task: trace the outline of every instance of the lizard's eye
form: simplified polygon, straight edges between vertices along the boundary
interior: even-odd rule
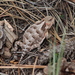
[[[48,20],[51,21],[52,21],[53,18],[52,18],[50,19]]]

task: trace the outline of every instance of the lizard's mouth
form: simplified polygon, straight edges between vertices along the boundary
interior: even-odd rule
[[[51,24],[47,22],[46,25],[45,29],[50,29],[50,27],[54,24]]]

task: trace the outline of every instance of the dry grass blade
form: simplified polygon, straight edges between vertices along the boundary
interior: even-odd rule
[[[11,6],[10,8],[6,10],[5,9],[5,12],[3,8],[4,13],[3,11],[0,15],[2,15],[11,9],[13,8]]]
[[[0,18],[8,16],[19,19],[24,20],[26,19],[23,18],[15,15],[9,14],[5,15],[1,15]]]
[[[45,15],[37,9],[38,8],[34,6],[25,1],[20,1],[22,2],[18,1],[13,0],[15,1],[10,0],[11,1],[14,2],[22,4],[22,5],[27,4],[34,8],[36,10],[44,17],[45,17]],[[9,1],[9,0],[3,0],[5,1],[0,1],[0,2],[4,2]],[[41,19],[37,14],[36,16]],[[34,13],[33,12],[33,14],[34,14]]]
[[[54,30],[54,35],[61,43],[62,40],[59,36],[55,29]]]
[[[16,1],[14,0],[0,0],[0,1],[4,2],[2,1]]]
[[[23,16],[23,14],[20,10],[16,9],[19,14],[20,14],[22,18],[26,18]],[[16,6],[14,2],[10,2],[15,6]],[[28,24],[30,24],[26,19],[25,19]],[[34,22],[33,20],[32,22]]]
[[[74,20],[73,19],[73,17],[70,6],[66,3],[65,10],[65,12],[66,10],[69,16],[70,21]]]
[[[55,17],[58,24],[63,34],[64,30],[64,26],[59,16],[55,10],[50,11],[50,13]]]
[[[75,31],[75,21],[74,23],[75,19],[75,17],[72,21],[70,26],[74,29],[74,33]]]
[[[75,6],[75,3],[72,2],[68,0],[63,0],[65,1],[74,6]]]
[[[53,31],[50,31],[50,33],[56,37],[59,41],[60,43],[62,40],[59,36],[55,29],[53,27]]]
[[[37,9],[38,8],[34,6],[25,1],[24,2],[32,7],[36,10],[44,17],[45,17],[45,15]]]
[[[16,18],[20,19],[25,20],[25,18],[20,17],[7,12],[7,11],[11,9],[5,10],[4,9],[0,7],[1,10],[3,11],[1,15],[0,13],[0,17],[10,16]],[[5,13],[7,15],[2,15]],[[11,8],[12,8],[12,7],[11,6]]]
[[[31,12],[26,9],[23,9],[19,7],[11,5],[5,4],[0,4],[0,6],[6,6],[13,7],[22,11],[28,14],[32,17],[36,19],[37,20],[39,20],[35,14]],[[40,18],[40,17],[39,16],[39,18]]]
[[[35,61],[34,66],[32,73],[32,75],[36,75],[34,73],[36,64],[38,59],[38,56],[37,56]]]

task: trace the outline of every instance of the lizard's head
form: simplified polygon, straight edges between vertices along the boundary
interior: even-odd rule
[[[46,25],[45,29],[49,29],[54,23],[54,18],[51,16],[47,16],[43,19],[46,23]]]

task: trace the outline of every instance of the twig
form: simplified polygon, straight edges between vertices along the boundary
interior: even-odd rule
[[[38,16],[31,12],[26,9],[23,9],[17,6],[10,5],[4,4],[0,4],[0,6],[6,6],[13,7],[25,12],[25,13],[29,14],[29,15],[37,20],[40,20],[34,16],[36,16],[38,17]],[[39,18],[40,18],[40,17],[39,16]]]
[[[36,2],[33,2],[29,0],[26,0],[27,2],[33,5],[37,5]]]
[[[32,73],[32,75],[36,75],[34,73],[35,68],[38,58],[38,56],[37,56],[35,61]]]
[[[34,68],[34,65],[13,65],[9,66],[0,66],[0,69],[5,68]],[[35,65],[35,68],[45,68],[47,66]]]
[[[52,10],[55,9],[51,7],[35,7],[42,10],[46,10],[46,9],[47,8],[47,10]]]
[[[63,0],[65,1],[74,6],[75,6],[75,3],[72,2],[68,0]]]
[[[1,13],[0,15],[2,15],[11,9],[13,8],[11,6],[10,8]]]

